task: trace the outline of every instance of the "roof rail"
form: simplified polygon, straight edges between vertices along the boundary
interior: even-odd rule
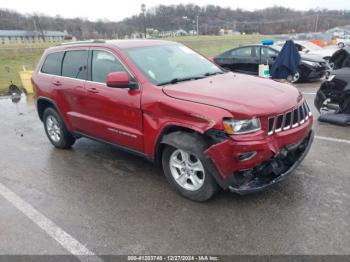
[[[106,43],[106,41],[104,40],[97,39],[93,39],[91,40],[75,41],[60,43],[59,46],[70,45],[79,44],[98,43]]]

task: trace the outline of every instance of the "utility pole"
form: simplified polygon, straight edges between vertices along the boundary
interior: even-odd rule
[[[318,26],[319,14],[316,15],[315,28],[315,32],[317,32]]]
[[[188,22],[191,20],[187,17],[187,16],[183,16],[182,19],[185,20],[185,27],[186,31],[188,31],[188,34],[191,29],[191,25],[190,25],[188,30]]]
[[[234,20],[233,23],[233,30],[236,31],[237,31],[237,27],[236,20]]]
[[[147,38],[146,22],[146,13],[145,15],[146,11],[146,5],[143,3],[141,6],[141,12],[143,13],[143,17],[144,31],[144,38]]]
[[[196,30],[198,36],[199,34],[199,17],[197,14],[196,19]]]

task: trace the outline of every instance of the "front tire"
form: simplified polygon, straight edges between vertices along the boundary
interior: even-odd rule
[[[63,149],[67,149],[69,148],[74,144],[75,140],[74,136],[68,131],[63,121],[57,111],[50,107],[46,109],[45,110],[43,116],[43,121],[46,134],[52,144],[57,148]]]
[[[338,48],[342,49],[343,47],[344,49],[345,45],[343,42],[339,42],[338,44]]]
[[[177,136],[172,145],[166,145],[163,151],[162,158],[162,165],[164,173],[169,183],[173,189],[181,195],[189,199],[200,202],[208,200],[218,191],[219,187],[215,180],[206,167],[206,160],[203,151],[205,147],[201,141],[198,141],[198,137],[188,133],[181,132],[177,132],[170,135],[177,134]]]

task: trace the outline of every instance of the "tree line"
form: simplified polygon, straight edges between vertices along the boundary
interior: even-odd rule
[[[24,15],[14,11],[4,9],[0,9],[0,29],[5,30],[9,29],[18,30],[54,30],[61,31],[65,30],[79,39],[100,38],[112,38],[129,36],[134,33],[144,32],[144,23],[147,28],[157,29],[159,31],[168,31],[182,29],[187,31],[196,29],[196,20],[198,16],[199,34],[217,34],[221,28],[247,33],[276,34],[320,31],[324,31],[330,28],[350,24],[350,11],[341,10],[313,9],[315,10],[302,11],[281,7],[274,7],[253,11],[249,11],[241,9],[234,9],[211,5],[201,6],[191,4],[183,5],[169,5],[171,6],[160,5],[147,10],[144,18],[143,14],[137,14],[118,22],[113,22],[106,20],[90,21],[86,19],[78,18],[65,18],[58,16],[52,17],[41,14]]]

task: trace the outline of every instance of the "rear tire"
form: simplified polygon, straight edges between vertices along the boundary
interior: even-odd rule
[[[300,82],[301,78],[301,75],[299,70],[292,76],[291,83],[296,83]]]
[[[63,149],[67,149],[71,147],[75,142],[75,138],[74,137],[67,129],[63,121],[60,116],[55,109],[54,109],[50,107],[46,109],[45,110],[43,116],[43,121],[46,134],[52,144],[57,148]]]
[[[205,147],[204,143],[199,140],[200,136],[196,136],[185,132],[176,132],[169,135],[170,136],[171,145],[166,145],[162,154],[162,165],[165,176],[172,188],[181,195],[189,199],[200,202],[210,199],[220,188],[206,166],[206,158],[203,153]]]

